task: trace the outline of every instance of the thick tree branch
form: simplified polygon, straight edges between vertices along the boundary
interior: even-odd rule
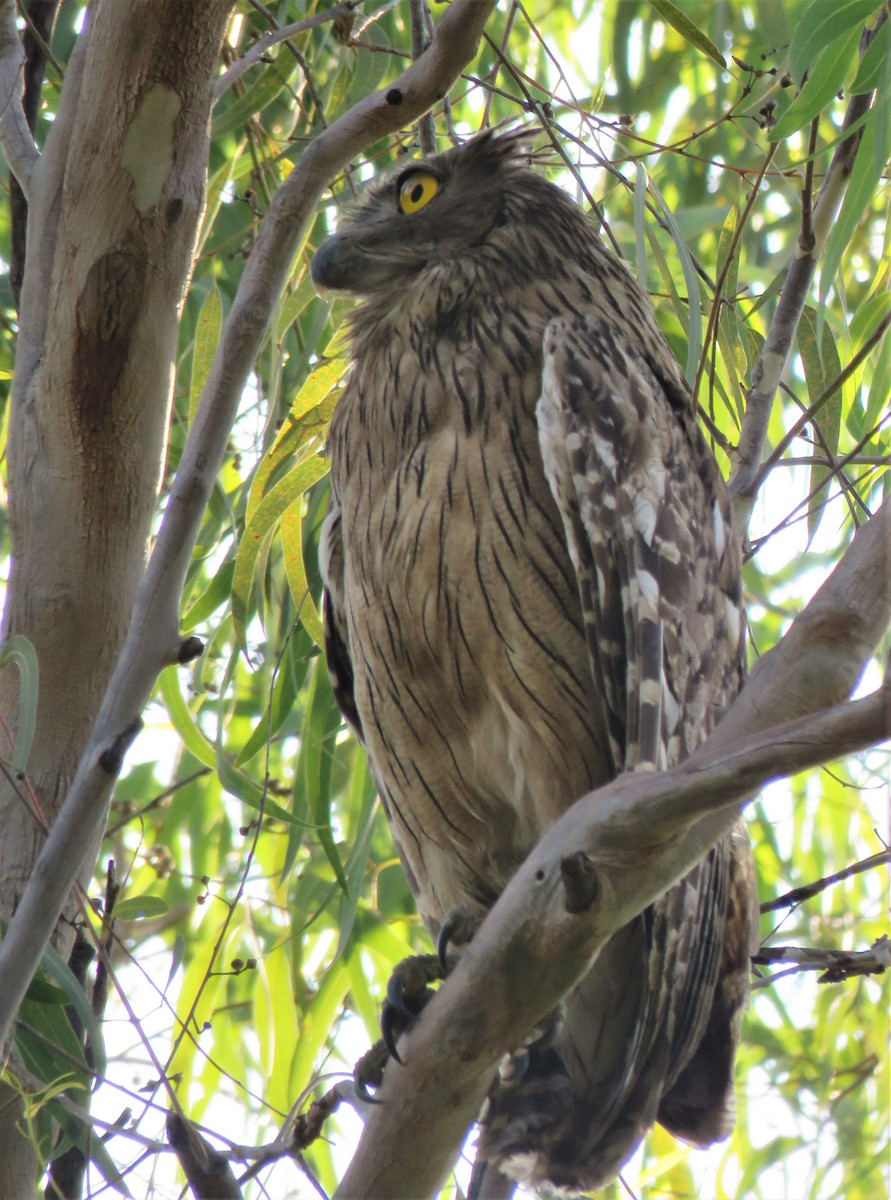
[[[443,97],[473,56],[495,0],[455,0],[441,18],[431,45],[391,86],[362,100],[311,143],[296,169],[274,197],[242,277],[181,461],[146,573],[138,593],[127,638],[75,778],[0,948],[0,1042],[1,1046],[85,856],[89,852],[103,823],[114,778],[103,768],[102,757],[141,712],[162,667],[178,659],[178,604],[204,510],[223,458],[237,406],[294,253],[327,183],[367,146],[415,121]]]
[[[21,101],[23,84],[24,52],[16,27],[16,6],[13,0],[0,0],[0,145],[15,176],[26,198],[29,194],[32,170],[39,157],[32,133],[28,125]]]
[[[359,1147],[336,1198],[430,1197],[440,1187],[481,1104],[498,1063],[589,969],[606,940],[695,864],[708,847],[730,828],[744,803],[767,781],[872,745],[891,734],[891,693],[887,687],[862,701],[837,704],[856,682],[865,661],[891,622],[891,576],[886,555],[891,544],[891,511],[880,512],[859,532],[844,558],[784,639],[766,655],[712,737],[681,765],[660,775],[631,773],[579,801],[550,831],[525,862],[483,924],[454,972],[399,1047],[405,1067],[388,1067]],[[567,912],[563,865],[582,851],[597,882],[594,901],[581,913]],[[813,710],[826,702],[835,706],[818,713]]]
[[[871,106],[874,93],[862,93],[851,97],[843,123],[843,136],[836,147],[811,213],[808,203],[803,204],[802,228],[761,353],[753,369],[740,438],[735,454],[730,489],[740,530],[746,530],[761,478],[760,468],[770,415],[780,379],[792,347],[816,267],[841,202],[862,138],[861,120]],[[863,52],[887,16],[884,12],[874,30],[865,33],[862,44]]]

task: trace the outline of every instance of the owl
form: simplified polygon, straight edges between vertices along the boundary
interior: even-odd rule
[[[456,909],[481,920],[544,831],[575,801],[624,771],[669,768],[706,736],[744,679],[744,636],[739,547],[721,474],[694,418],[690,392],[646,295],[577,203],[531,167],[528,136],[487,131],[459,147],[400,167],[374,186],[317,251],[311,264],[315,284],[360,298],[351,318],[351,372],[329,430],[330,504],[321,539],[327,660],[338,703],[364,746],[418,910],[434,936]],[[589,1189],[611,1180],[654,1122],[698,1146],[727,1136],[733,1120],[733,1064],[747,988],[754,896],[748,843],[739,828],[659,900],[614,936],[550,1024],[549,1034],[523,1049],[521,1066],[495,1081],[479,1135],[475,1191],[487,1171],[534,1186]]]

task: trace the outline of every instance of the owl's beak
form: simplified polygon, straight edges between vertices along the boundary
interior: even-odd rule
[[[345,268],[344,257],[342,253],[343,239],[335,235],[330,237],[318,248],[311,261],[311,277],[316,290],[323,295],[329,291],[350,290],[349,270]]]

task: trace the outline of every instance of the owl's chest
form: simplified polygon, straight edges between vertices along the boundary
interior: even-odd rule
[[[536,838],[569,803],[608,773],[578,595],[578,587],[559,516],[544,474],[534,412],[541,386],[537,371],[511,375],[455,362],[450,371],[395,371],[390,392],[376,387],[373,410],[361,370],[342,400],[330,444],[332,475],[341,508],[345,604],[357,703],[375,773],[388,800],[399,838],[421,889],[421,907],[434,916],[475,894],[477,886],[450,867],[438,875],[439,846],[450,843],[480,865],[481,877],[503,884]]]
[[[453,641],[457,628],[464,651],[482,663],[498,643],[514,644],[510,635],[524,608],[534,607],[544,579],[552,592],[571,595],[576,587],[558,515],[544,475],[534,412],[540,389],[540,374],[536,362],[520,375],[479,355],[457,354],[448,365],[423,353],[414,359],[404,354],[382,378],[369,379],[369,367],[360,372],[342,401],[332,442],[332,475],[342,503],[345,570],[368,599],[355,621],[378,619],[400,627],[400,648],[407,664],[454,673],[456,656]]]

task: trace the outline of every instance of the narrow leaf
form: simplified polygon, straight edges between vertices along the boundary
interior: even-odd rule
[[[322,619],[309,587],[304,559],[303,542],[303,501],[299,500],[287,509],[281,520],[281,532],[284,562],[289,587],[296,606],[299,619],[317,646],[324,651],[324,635]]]
[[[781,141],[805,126],[826,107],[841,88],[848,70],[857,53],[861,30],[854,28],[847,35],[835,40],[820,54],[800,92],[770,131],[770,141]]]
[[[688,307],[686,325],[688,333],[688,350],[685,374],[688,383],[692,386],[695,377],[701,351],[702,334],[701,305],[698,277],[690,251],[680,231],[674,216],[657,187],[651,181],[651,190],[660,204],[671,235],[679,255],[688,293]]]
[[[325,475],[328,469],[327,461],[320,455],[316,455],[299,464],[277,483],[254,510],[242,535],[237,552],[232,587],[232,613],[236,635],[243,649],[246,645],[246,630],[249,600],[256,567],[264,542],[288,508],[301,498],[305,491]]]
[[[192,363],[189,397],[189,425],[193,423],[196,410],[208,376],[213,358],[220,340],[223,314],[222,295],[214,280],[202,305],[197,321]]]
[[[842,206],[828,238],[824,250],[820,282],[820,298],[825,300],[840,264],[843,253],[851,239],[858,224],[871,205],[882,171],[875,162],[875,120],[868,120],[865,125],[861,143],[858,150]],[[873,109],[868,116],[875,118],[875,113]]]
[[[726,60],[711,40],[678,8],[669,0],[649,0],[651,7],[686,40],[698,49],[722,68],[726,67]]]
[[[801,15],[790,44],[789,61],[790,73],[796,83],[800,82],[819,54],[832,43],[842,38],[844,34],[854,26],[862,26],[879,7],[875,0],[815,0]]]
[[[0,657],[0,667],[11,663],[18,668],[20,679],[18,717],[18,734],[13,752],[11,766],[14,774],[25,771],[33,742],[37,716],[39,667],[35,650],[31,642],[22,635],[16,634],[7,639]]]

